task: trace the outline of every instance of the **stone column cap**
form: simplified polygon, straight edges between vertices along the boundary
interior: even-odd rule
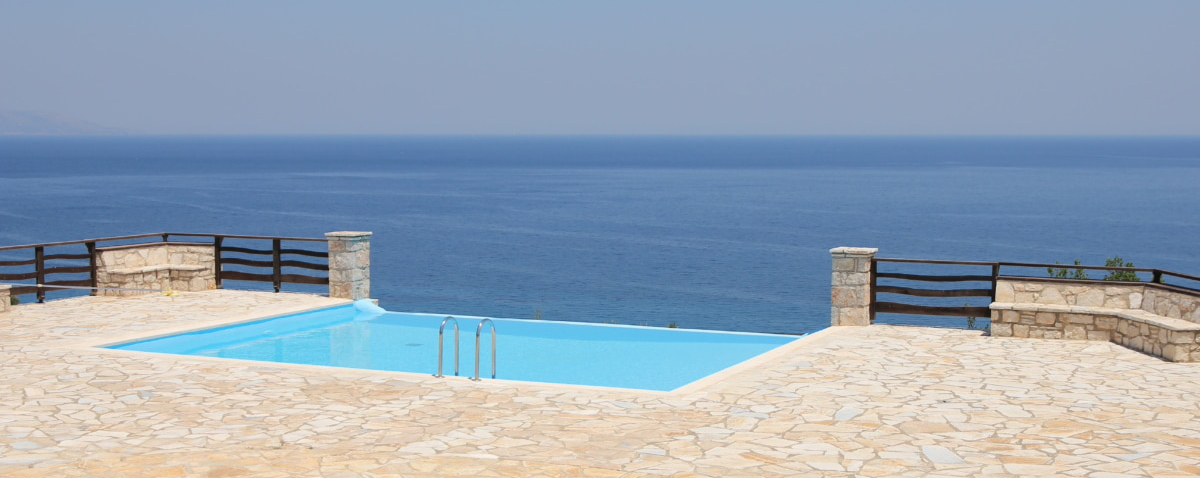
[[[370,231],[334,231],[325,233],[325,237],[330,238],[348,238],[346,239],[355,238],[366,238],[371,236],[374,233]]]
[[[830,254],[860,255],[873,255],[878,252],[878,248],[858,247],[841,246],[830,249]]]
[[[8,284],[0,284],[0,290],[12,289],[12,285]]]

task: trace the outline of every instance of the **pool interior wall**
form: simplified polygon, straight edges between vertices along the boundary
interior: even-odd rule
[[[496,379],[500,379],[670,391],[790,342],[798,336],[519,319],[490,318],[496,329]],[[115,349],[434,374],[437,368],[438,328],[446,315],[388,312],[366,301],[106,346]],[[476,330],[483,317],[455,316],[459,329],[459,375],[471,376],[474,372]],[[490,329],[485,326],[480,341],[480,377],[489,378],[491,365]],[[454,331],[448,324],[444,335],[444,375],[454,375]]]

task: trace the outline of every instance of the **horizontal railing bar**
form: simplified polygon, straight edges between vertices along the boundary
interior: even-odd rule
[[[161,245],[166,244],[178,246],[192,245],[201,246],[211,246],[212,243],[202,242],[171,241],[167,242],[160,241],[143,242],[128,244],[123,244],[103,246],[96,247],[98,251],[109,251],[126,249],[144,247],[150,245]]]
[[[888,273],[876,272],[877,278],[891,278],[920,281],[937,282],[951,282],[974,281],[992,281],[993,277],[989,275],[961,275],[957,276],[941,275],[928,275],[912,274]]]
[[[281,282],[294,283],[321,284],[329,284],[329,278],[310,276],[298,274],[281,274],[280,277]]]
[[[0,250],[7,250],[77,244],[83,244],[91,242],[103,242],[151,237],[174,236],[197,237],[214,237],[218,236],[227,238],[248,239],[277,239],[289,241],[328,242],[327,238],[296,237],[222,234],[167,232],[159,232],[157,233],[150,233],[75,240],[5,246],[0,246]]]
[[[10,266],[25,265],[29,265],[36,264],[37,260],[35,259],[29,259],[31,260],[15,261],[0,261],[0,266]]]
[[[886,258],[888,257],[877,257],[872,260],[879,262],[915,263],[944,264],[971,265],[985,265],[989,266],[997,264],[997,262],[991,261],[964,261],[948,260],[926,259]]]
[[[1079,269],[1100,270],[1112,270],[1133,271],[1152,272],[1157,270],[1153,268],[1133,267],[1107,266],[1089,265],[1061,264],[1035,263],[1007,262],[998,262],[999,265],[1005,267],[1026,267],[1049,268]]]
[[[283,254],[292,254],[303,255],[313,257],[324,258],[328,258],[329,255],[328,252],[322,252],[305,250],[297,249],[282,249],[279,251]]]
[[[255,267],[273,267],[273,261],[256,261],[245,259],[229,257],[222,257],[220,261],[221,264],[233,264],[250,266]]]
[[[997,280],[1022,280],[1040,282],[1055,282],[1070,283],[1093,284],[1126,285],[1132,285],[1147,284],[1147,282],[1135,281],[1119,281],[1105,280],[1100,278],[1090,279],[1061,278],[1055,277],[1025,276],[1016,276],[1003,275],[997,276]]]
[[[268,282],[273,282],[274,279],[272,274],[258,274],[239,271],[222,271],[222,280],[229,280],[259,281]]]
[[[268,255],[274,254],[272,250],[261,250],[245,248],[229,246],[222,246],[221,249],[222,252],[235,252],[251,254]]]
[[[0,274],[0,280],[17,280],[32,279],[36,278],[37,274],[36,272],[29,272],[27,273],[18,273]]]
[[[88,239],[41,243],[20,245],[6,246],[0,246],[0,250],[20,249],[25,248],[42,247],[77,244],[84,244],[90,242],[96,242],[132,239],[157,236],[161,236],[161,233],[148,233],[146,234],[141,234]]]
[[[89,264],[84,266],[70,267],[59,267],[45,268],[43,271],[44,274],[67,273],[89,273],[93,270]]]
[[[285,260],[280,262],[281,267],[295,267],[321,271],[328,271],[329,269],[328,265],[322,264],[318,264],[294,260]]]
[[[875,302],[875,311],[878,313],[891,313],[946,316],[977,317],[990,317],[990,309],[985,306],[949,307],[917,305],[892,302]]]
[[[329,240],[325,238],[297,237],[275,236],[247,235],[213,234],[203,233],[189,233],[168,232],[157,234],[158,235],[164,234],[172,236],[207,237],[219,236],[224,238],[247,239],[276,239],[288,241],[326,242]]]
[[[1169,271],[1165,270],[1161,270],[1160,272],[1165,275],[1187,279],[1192,280],[1200,281],[1200,276],[1198,276]]]
[[[877,293],[889,293],[928,297],[991,297],[992,292],[991,289],[953,289],[949,290],[927,289],[922,289],[877,285],[875,289]]]
[[[44,258],[45,260],[64,259],[88,259],[92,256],[89,254],[54,254],[50,255],[45,255]]]
[[[40,288],[36,286],[23,286],[19,287],[15,286],[10,289],[10,295],[19,295],[36,293]]]
[[[220,263],[223,264],[233,264],[250,266],[255,267],[273,267],[273,261],[257,261],[239,258],[229,257],[222,257]],[[318,264],[300,261],[289,260],[287,261],[281,261],[280,265],[284,267],[296,267],[323,271],[328,270],[328,266],[323,264]]]

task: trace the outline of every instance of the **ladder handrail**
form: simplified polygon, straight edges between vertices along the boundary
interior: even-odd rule
[[[485,323],[489,324],[491,335],[491,378],[495,379],[496,373],[496,332],[494,323],[489,318],[485,318],[480,321],[476,331],[475,350],[475,373],[472,380],[476,381],[480,380],[479,375],[480,363],[479,363],[481,335],[482,330]]]
[[[437,372],[434,376],[442,379],[444,347],[444,329],[448,321],[453,321],[454,339],[454,375],[459,376],[459,328],[456,318],[452,316],[448,316],[443,319],[439,328],[438,341],[438,353]],[[476,376],[478,375],[478,364],[477,367]],[[478,344],[476,354],[478,355]],[[478,356],[476,359],[478,363]]]

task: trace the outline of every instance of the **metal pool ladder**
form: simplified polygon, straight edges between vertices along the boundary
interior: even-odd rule
[[[480,361],[479,357],[480,353],[480,345],[481,333],[485,323],[490,326],[491,340],[491,378],[495,379],[496,373],[496,333],[494,323],[489,319],[485,318],[479,322],[476,333],[475,350],[475,368],[474,381],[479,381]]]
[[[444,338],[444,330],[447,323],[453,322],[454,338],[454,376],[459,375],[459,328],[456,318],[452,316],[446,316],[440,324],[438,338],[438,353],[437,372],[434,376],[438,378],[443,378]],[[475,352],[475,370],[474,377],[470,380],[479,381],[480,363],[481,334],[485,323],[490,326],[491,338],[491,379],[496,377],[496,332],[494,324],[490,319],[485,318],[480,321],[476,331]]]
[[[453,321],[454,339],[454,374],[456,377],[459,373],[459,329],[457,321],[453,316],[447,316],[440,324],[438,338],[438,351],[437,372],[434,377],[443,378],[444,334],[444,330],[447,323]]]

